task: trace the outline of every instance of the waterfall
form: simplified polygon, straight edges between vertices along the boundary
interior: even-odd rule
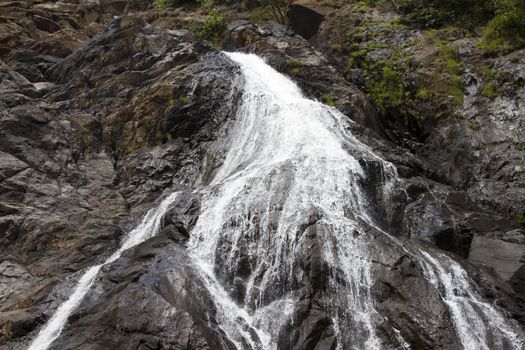
[[[124,251],[133,247],[141,243],[154,236],[159,229],[161,219],[166,212],[177,197],[177,193],[173,193],[163,200],[157,208],[152,209],[145,215],[140,224],[127,234],[120,248],[109,257],[102,263],[91,267],[84,273],[75,287],[72,293],[64,303],[62,303],[40,331],[36,338],[32,342],[27,350],[46,350],[57,339],[71,314],[80,304],[92,286],[99,271],[102,267],[113,262],[119,258]]]
[[[215,304],[218,325],[238,349],[271,350],[285,348],[279,342],[284,329],[293,329],[301,293],[313,288],[310,284],[323,283],[323,290],[331,297],[327,311],[338,349],[386,349],[411,347],[399,330],[390,325],[394,343],[388,343],[378,334],[379,324],[385,327],[390,322],[376,310],[371,290],[373,283],[371,251],[373,243],[371,228],[419,262],[427,280],[439,293],[444,304],[449,308],[457,335],[465,349],[489,349],[491,345],[523,350],[523,334],[498,308],[485,301],[476,293],[474,285],[461,265],[444,255],[429,251],[413,242],[408,247],[381,229],[377,205],[366,187],[369,164],[378,169],[379,183],[372,186],[378,197],[387,202],[390,189],[399,182],[394,166],[383,160],[350,132],[351,121],[337,110],[305,97],[293,81],[273,69],[254,54],[226,53],[242,70],[243,96],[235,115],[224,127],[227,136],[210,149],[210,160],[223,158],[210,183],[195,188],[192,194],[200,199],[201,207],[198,219],[190,234],[187,250]],[[78,306],[92,285],[101,267],[114,261],[126,250],[153,236],[158,231],[160,219],[178,196],[173,194],[145,216],[141,224],[129,233],[121,248],[102,263],[87,270],[66,302],[61,305],[30,346],[30,350],[45,349],[57,338],[72,311]]]
[[[297,233],[316,216],[316,225],[321,241],[325,242],[322,248],[323,259],[342,275],[349,287],[338,291],[339,305],[349,311],[339,319],[347,318],[348,322],[338,328],[342,333],[349,324],[354,328],[352,341],[356,348],[379,349],[380,345],[371,320],[375,312],[370,297],[370,267],[366,255],[368,241],[361,238],[354,239],[351,233],[359,229],[358,220],[372,221],[367,199],[359,184],[366,174],[352,152],[376,161],[382,161],[347,130],[348,119],[336,110],[316,101],[308,100],[290,79],[275,71],[257,56],[238,53],[227,53],[229,57],[240,65],[244,76],[244,93],[227,143],[229,149],[221,167],[208,187],[202,190],[202,212],[192,233],[189,248],[215,294],[219,305],[225,305],[221,317],[222,326],[240,348],[245,347],[271,349],[275,348],[276,331],[287,322],[293,311],[294,300],[291,292],[305,277],[297,258],[302,247]],[[241,307],[235,312],[235,305],[215,280],[216,273],[227,278],[231,284],[239,275],[248,282],[242,290]],[[267,329],[263,314],[280,314],[280,318],[271,318],[274,330]],[[394,168],[385,162],[385,178],[394,177]],[[246,335],[246,324],[258,335]],[[231,246],[224,248],[224,242],[232,242]],[[247,256],[248,260],[240,261],[239,256]]]
[[[421,248],[406,250],[402,243],[379,228],[375,214],[375,207],[361,184],[366,181],[367,172],[362,163],[376,164],[380,168],[381,178],[378,190],[387,201],[389,190],[399,181],[394,166],[378,157],[371,149],[354,137],[350,131],[348,118],[338,111],[319,102],[305,98],[295,83],[269,66],[259,57],[253,54],[225,53],[239,65],[244,76],[242,101],[226,138],[219,149],[227,149],[223,163],[208,186],[200,189],[202,210],[187,246],[216,302],[220,326],[239,349],[276,349],[280,330],[293,320],[293,313],[298,301],[294,293],[308,277],[301,267],[301,255],[310,248],[304,238],[309,227],[315,227],[315,234],[321,244],[320,253],[330,275],[328,286],[334,307],[330,312],[339,349],[365,349],[410,348],[398,329],[391,326],[397,344],[386,344],[377,334],[378,325],[389,321],[376,311],[371,294],[372,279],[369,249],[374,240],[365,232],[367,227],[373,227],[420,264],[429,282],[438,290],[444,303],[449,308],[458,338],[465,349],[488,349],[488,343],[513,349],[523,349],[523,336],[517,327],[503,316],[499,310],[478,296],[465,270],[450,258],[433,255]],[[459,288],[463,294],[459,297],[453,294]]]

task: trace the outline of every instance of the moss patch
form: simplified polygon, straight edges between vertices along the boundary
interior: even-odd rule
[[[321,99],[323,102],[325,104],[331,107],[335,107],[336,103],[332,95],[328,93],[325,93],[321,94]]]

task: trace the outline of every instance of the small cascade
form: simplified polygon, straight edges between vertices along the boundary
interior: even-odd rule
[[[444,254],[439,254],[438,258],[423,250],[419,250],[421,263],[428,279],[440,293],[442,299],[446,304],[452,316],[457,334],[465,350],[517,349],[515,350],[525,349],[525,343],[522,336],[500,313],[494,306],[482,300],[471,283],[466,271],[456,262]]]
[[[91,267],[84,273],[75,287],[73,292],[65,302],[61,304],[52,316],[43,327],[37,336],[32,342],[27,350],[44,350],[49,348],[53,342],[57,339],[71,314],[80,304],[92,286],[99,271],[102,267],[113,262],[119,258],[125,250],[129,249],[141,243],[154,236],[159,230],[161,219],[166,212],[177,197],[177,193],[173,193],[163,200],[157,208],[152,209],[145,215],[140,224],[127,234],[120,248],[109,257],[102,263]]]

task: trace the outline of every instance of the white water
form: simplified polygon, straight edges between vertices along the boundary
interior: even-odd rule
[[[334,270],[330,279],[333,307],[331,316],[338,339],[338,349],[385,349],[394,345],[383,343],[376,333],[377,320],[386,320],[375,310],[370,291],[372,280],[368,245],[374,240],[362,232],[362,223],[375,227],[372,206],[360,185],[367,175],[356,157],[380,164],[383,178],[381,183],[384,199],[388,199],[388,191],[398,180],[393,166],[378,157],[348,131],[348,119],[339,112],[316,101],[306,99],[291,80],[275,71],[257,56],[238,53],[227,53],[241,67],[244,78],[243,98],[228,137],[219,148],[228,149],[223,163],[210,185],[202,190],[202,212],[191,234],[189,249],[200,266],[208,288],[215,297],[220,325],[239,349],[276,349],[278,331],[291,317],[296,302],[293,298],[294,286],[309,277],[299,267],[302,251],[310,249],[302,239],[301,226],[308,222],[313,213],[318,216],[315,233],[322,244],[322,257]],[[423,267],[430,281],[440,292],[444,302],[450,309],[457,333],[465,349],[488,349],[488,338],[496,346],[523,349],[522,336],[496,308],[485,302],[476,294],[464,269],[452,260],[440,257],[451,268],[445,269],[440,261],[424,251],[415,250],[410,253]],[[240,267],[250,266],[244,279],[248,281],[245,294],[240,303],[234,302],[223,286],[232,284],[231,276],[237,276]],[[400,348],[410,348],[398,329],[392,328]],[[464,296],[456,297],[450,292],[459,288]],[[269,321],[261,322],[264,313]],[[241,262],[241,255],[249,257]]]
[[[82,275],[73,292],[65,302],[61,304],[53,315],[40,331],[27,350],[44,350],[48,348],[59,335],[71,314],[79,305],[93,284],[100,269],[104,266],[118,259],[124,251],[137,245],[154,236],[157,232],[159,228],[161,219],[171,205],[177,198],[177,193],[173,193],[161,202],[158,207],[149,211],[144,217],[141,223],[131,231],[127,235],[120,248],[101,264],[91,267]]]
[[[289,79],[275,71],[257,56],[228,52],[229,57],[240,65],[245,79],[243,97],[234,124],[227,141],[228,149],[224,162],[207,189],[202,190],[202,211],[196,226],[191,233],[190,250],[200,264],[209,288],[216,297],[221,325],[238,347],[248,344],[252,348],[275,349],[277,331],[292,315],[294,302],[288,296],[296,284],[307,278],[297,264],[301,251],[308,249],[298,233],[314,212],[320,218],[316,225],[323,258],[348,284],[344,287],[340,286],[333,277],[334,306],[333,319],[341,337],[349,337],[354,349],[380,349],[381,345],[371,319],[376,313],[370,298],[370,261],[366,259],[368,240],[363,236],[354,238],[351,233],[359,229],[358,219],[372,222],[366,197],[358,183],[366,174],[353,154],[384,164],[385,187],[395,172],[391,165],[382,161],[347,130],[349,120],[336,110],[304,97],[297,86]],[[215,276],[218,268],[220,275],[234,275],[239,267],[239,256],[243,251],[249,258],[250,272],[243,305],[239,306],[232,301]],[[273,329],[268,328],[267,323],[259,321],[262,313],[270,313],[286,299],[286,311],[271,320]],[[225,241],[232,243],[224,254],[220,243]],[[257,338],[248,334],[247,329],[257,332]],[[345,328],[352,326],[352,332],[346,332]]]
[[[337,111],[318,102],[306,99],[291,80],[275,71],[257,56],[228,52],[229,57],[241,67],[243,75],[243,98],[235,117],[227,127],[226,138],[218,142],[212,153],[225,149],[224,161],[209,185],[195,190],[201,199],[201,214],[191,233],[188,249],[216,306],[219,325],[238,349],[277,349],[278,332],[292,319],[298,299],[295,293],[309,278],[308,269],[302,268],[304,257],[317,248],[322,261],[329,266],[329,290],[332,300],[330,314],[338,341],[338,349],[366,349],[409,348],[400,331],[392,328],[397,344],[384,344],[377,334],[378,324],[386,321],[375,309],[371,294],[372,279],[369,249],[373,241],[362,226],[376,227],[374,207],[361,185],[368,175],[358,160],[379,164],[382,172],[378,191],[387,199],[389,190],[398,180],[393,166],[382,160],[350,133],[348,118]],[[466,350],[500,348],[523,349],[523,337],[496,308],[480,298],[463,268],[447,256],[437,256],[420,249],[404,249],[400,243],[384,233],[421,264],[429,281],[438,291],[451,313],[458,336]],[[139,226],[129,234],[122,247],[103,263],[89,269],[81,279],[72,294],[40,332],[29,349],[46,349],[58,336],[72,311],[78,306],[93,283],[100,268],[118,258],[122,252],[154,235],[158,229],[160,219],[177,195],[171,195],[155,210],[149,212]],[[233,285],[239,276],[245,282],[244,295],[235,297]],[[315,240],[319,247],[310,246]],[[312,234],[316,239],[305,239]]]
[[[459,264],[443,254],[439,254],[439,259],[424,251],[420,250],[421,261],[428,280],[436,287],[451,313],[458,336],[465,350],[515,349],[520,350],[525,349],[525,345],[522,334],[507,321],[494,306],[482,300],[471,283],[466,272]]]

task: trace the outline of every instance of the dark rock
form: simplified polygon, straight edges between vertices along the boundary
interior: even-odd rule
[[[198,188],[210,184],[227,149],[210,149],[214,141],[225,136],[224,131],[242,96],[240,69],[222,54],[212,50],[187,30],[167,30],[144,23],[149,15],[133,14],[111,21],[96,4],[44,3],[3,3],[0,7],[17,15],[2,19],[6,34],[0,64],[0,322],[1,349],[23,349],[68,295],[85,268],[101,261],[117,249],[123,236],[166,194],[177,191],[180,195],[162,219],[160,232],[104,267],[80,307],[72,314],[54,348],[112,348],[236,349],[220,322],[216,303],[186,246],[202,209]],[[502,132],[521,123],[519,109],[511,103],[521,92],[502,85],[506,95],[489,107],[478,93],[478,77],[469,80],[472,99],[467,98],[464,112],[473,120],[481,120],[485,137],[483,152],[464,120],[443,120],[429,126],[422,150],[417,149],[403,130],[385,122],[363,92],[337,71],[342,55],[321,54],[304,39],[280,25],[258,26],[239,20],[228,27],[222,47],[253,52],[265,57],[270,65],[289,76],[312,98],[334,100],[335,107],[357,122],[348,124],[355,136],[392,164],[401,176],[390,193],[384,192],[385,170],[380,161],[354,151],[365,174],[359,183],[369,199],[370,212],[378,227],[359,221],[359,229],[344,233],[368,250],[356,260],[370,267],[371,290],[353,289],[371,296],[370,321],[382,342],[400,349],[405,342],[415,349],[453,349],[461,347],[441,286],[434,286],[421,265],[419,250],[462,266],[482,299],[499,306],[523,324],[525,320],[523,293],[523,232],[503,214],[510,209],[522,210],[519,149],[506,147],[520,139]],[[290,317],[281,329],[276,329],[278,349],[333,349],[364,345],[350,314],[358,308],[348,300],[349,281],[342,266],[324,256],[323,245],[338,246],[323,224],[323,213],[312,208],[297,229],[290,276],[273,275],[266,290],[248,288],[257,258],[249,250],[259,237],[256,229],[234,242],[220,238],[214,268],[227,294],[250,314],[265,307],[269,328],[288,311]],[[327,53],[320,41],[334,30],[330,13],[322,19],[304,10],[306,5],[293,5],[290,16],[296,18],[296,31]],[[281,219],[280,205],[287,194],[284,188],[269,208],[267,230],[274,235]],[[415,34],[396,28],[395,33],[377,38],[384,44],[391,39],[401,45]],[[519,66],[502,59],[496,63],[505,73],[520,76]],[[393,54],[387,48],[368,52],[373,60],[385,60]],[[234,320],[258,344],[262,340],[244,320]],[[106,12],[122,13],[124,2],[104,2]],[[249,212],[251,222],[260,229],[261,213]],[[151,4],[135,0],[129,8],[145,9]],[[231,264],[223,258],[236,245]]]
[[[36,27],[41,30],[51,33],[57,32],[57,31],[61,30],[61,26],[59,24],[48,18],[37,15],[33,15],[32,18],[35,23]]]
[[[198,273],[191,264],[191,260],[184,251],[176,245],[170,244],[171,240],[162,234],[155,238],[137,247],[106,269],[104,275],[99,279],[91,297],[83,303],[77,312],[73,315],[71,324],[56,343],[62,348],[68,349],[78,347],[101,348],[116,347],[135,348],[153,343],[154,348],[214,349],[235,349],[233,345],[215,325],[213,304],[200,280]],[[142,321],[136,323],[136,317],[139,313]]]
[[[300,35],[304,38],[308,40],[310,39],[318,33],[319,27],[325,16],[322,14],[306,6],[298,4],[292,4],[287,11],[287,15],[290,21],[290,25],[296,33]]]

